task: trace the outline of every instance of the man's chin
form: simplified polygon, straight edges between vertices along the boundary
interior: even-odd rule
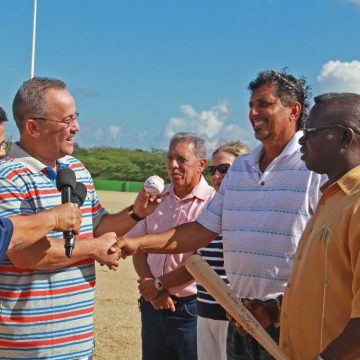
[[[60,157],[69,156],[67,155],[72,155],[72,154],[74,151],[74,145],[67,145],[66,148],[64,148],[62,152],[62,156]]]
[[[262,141],[266,139],[268,137],[268,133],[263,130],[264,129],[256,129],[258,130],[254,130],[254,136],[257,140]]]

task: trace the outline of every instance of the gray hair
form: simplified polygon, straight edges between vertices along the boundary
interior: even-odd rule
[[[223,152],[225,152],[233,155],[236,157],[240,155],[244,155],[250,151],[250,148],[244,144],[239,141],[233,141],[231,142],[227,142],[223,144],[216,148],[212,155],[213,156],[218,153]]]
[[[184,142],[193,144],[193,151],[195,155],[198,159],[206,159],[207,147],[204,139],[194,133],[188,132],[180,132],[176,134],[170,139],[169,149],[176,143],[180,142]]]
[[[12,110],[13,108],[13,115],[17,126],[21,131],[21,126],[23,121],[30,117],[46,117],[49,111],[45,98],[46,90],[53,89],[66,89],[66,85],[63,81],[45,77],[35,77],[24,82],[17,92],[13,101]]]

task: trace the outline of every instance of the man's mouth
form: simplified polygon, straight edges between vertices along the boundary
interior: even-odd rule
[[[264,126],[265,122],[266,121],[260,120],[253,120],[252,123],[253,128],[255,131],[262,128]]]

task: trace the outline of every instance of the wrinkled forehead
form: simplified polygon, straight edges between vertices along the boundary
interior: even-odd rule
[[[176,140],[178,141],[173,141],[169,146],[168,152],[170,153],[179,152],[185,152],[189,151],[193,153],[195,149],[194,144],[192,141],[186,140]]]

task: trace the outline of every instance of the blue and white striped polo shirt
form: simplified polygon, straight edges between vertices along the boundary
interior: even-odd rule
[[[279,156],[273,160],[263,173],[259,168],[259,162],[263,149],[262,144],[248,154],[236,158],[224,179],[220,189],[197,221],[205,227],[223,235],[224,257],[224,265],[231,287],[239,297],[264,299],[274,297],[278,294],[284,292],[298,242],[307,222],[315,210],[319,197],[320,186],[323,182],[321,176],[308,170],[301,158],[300,146],[297,141],[302,136],[302,132],[297,132]]]

